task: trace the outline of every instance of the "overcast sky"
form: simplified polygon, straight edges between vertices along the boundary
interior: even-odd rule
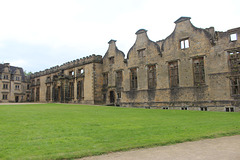
[[[191,21],[195,27],[206,28],[213,26],[218,31],[226,31],[233,28],[240,27],[240,0],[201,0],[197,1],[191,0],[168,0],[164,1],[160,0],[0,0],[0,63],[10,63],[11,65],[21,67],[28,72],[36,72],[42,70],[93,54],[104,56],[108,48],[108,41],[112,39],[117,40],[118,49],[122,50],[126,55],[128,51],[134,43],[136,38],[135,32],[139,29],[143,28],[148,30],[148,35],[151,40],[156,41],[164,39],[171,34],[175,26],[174,21],[183,16],[192,17]]]

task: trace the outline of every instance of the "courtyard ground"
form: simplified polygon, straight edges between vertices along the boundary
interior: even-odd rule
[[[217,138],[215,139],[207,139],[198,141],[190,142],[186,142],[178,144],[166,146],[162,146],[153,148],[133,150],[124,152],[120,152],[112,153],[104,155],[90,157],[86,157],[78,160],[240,160],[240,135],[236,135],[234,136]]]

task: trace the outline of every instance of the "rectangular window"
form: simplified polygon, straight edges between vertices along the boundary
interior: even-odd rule
[[[205,78],[204,63],[204,57],[197,57],[199,58],[194,58],[193,61],[193,69],[194,81],[194,85],[197,86],[205,84]]]
[[[3,98],[3,100],[7,100],[8,99],[8,95],[7,94],[3,94],[2,100]]]
[[[16,78],[16,81],[20,81],[20,77],[16,76],[15,80]]]
[[[117,71],[116,74],[116,87],[122,87],[122,79],[123,81],[122,76],[122,71]]]
[[[50,93],[51,95],[50,90],[50,86],[47,86],[46,97],[46,101],[49,101],[50,99]]]
[[[170,109],[167,107],[162,107],[162,109],[166,110]]]
[[[104,86],[108,86],[108,73],[103,73],[103,84]]]
[[[225,110],[227,112],[234,112],[234,108],[232,107],[226,107]]]
[[[148,66],[148,87],[149,89],[153,89],[156,88],[156,65],[150,65],[152,66]]]
[[[186,107],[181,107],[181,110],[188,110],[188,108]]]
[[[232,33],[234,34],[230,34],[230,40],[233,41],[237,41],[237,33]]]
[[[20,90],[20,86],[19,85],[15,85],[15,90]]]
[[[137,89],[138,85],[137,84],[137,68],[132,68],[134,69],[130,69],[130,89]]]
[[[183,39],[185,40],[181,40],[180,43],[181,49],[184,49],[189,48],[189,39]]]
[[[240,95],[240,77],[230,77],[231,85],[231,93],[233,96]]]
[[[114,64],[114,57],[110,57],[109,60],[109,64]]]
[[[4,75],[3,78],[4,79],[8,79],[8,75]]]
[[[232,74],[240,74],[240,53],[238,52],[232,51],[234,52],[230,52],[229,55],[229,62],[231,73]]]
[[[174,62],[169,62],[169,73],[170,87],[175,87],[179,86],[179,82],[178,67],[178,62],[176,61],[172,61]]]
[[[80,69],[78,69],[78,75],[80,75],[84,73],[84,69],[82,68]]]
[[[37,79],[36,85],[40,85],[40,79]]]
[[[77,97],[79,100],[83,100],[84,98],[84,80],[80,80],[82,81],[78,81],[77,86]]]
[[[121,92],[117,92],[117,98],[120,99],[121,97]]]
[[[69,71],[69,76],[74,76],[74,71]]]
[[[200,107],[200,110],[203,111],[207,111],[207,107]]]
[[[40,87],[36,88],[36,101],[38,102],[40,99],[40,88],[38,88]]]
[[[74,98],[74,83],[73,82],[69,82],[69,88],[68,86],[69,94],[69,98],[70,100]]]
[[[8,84],[3,84],[3,89],[8,89]]]

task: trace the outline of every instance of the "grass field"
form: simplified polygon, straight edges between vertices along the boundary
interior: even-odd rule
[[[133,148],[148,147],[160,145],[165,145],[188,141],[196,140],[204,138],[210,138],[228,135],[240,134],[240,113],[212,112],[168,110],[141,109],[98,106],[71,105],[63,104],[37,104],[35,105],[4,105],[0,106],[0,159],[68,159],[100,154],[114,151],[127,150]]]

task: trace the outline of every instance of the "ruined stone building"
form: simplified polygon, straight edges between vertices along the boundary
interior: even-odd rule
[[[8,63],[3,63],[5,64],[0,64],[0,102],[24,102],[29,100],[31,92],[30,91],[30,87],[27,82],[22,68],[18,67],[10,66],[10,64]]]
[[[147,30],[141,29],[136,32],[136,41],[130,49],[125,58],[125,54],[117,48],[115,40],[110,40],[108,49],[104,57],[97,55],[93,55],[66,63],[31,75],[31,100],[35,102],[55,102],[91,104],[99,104],[129,107],[139,107],[169,109],[195,110],[210,111],[239,111],[240,101],[240,28],[231,29],[225,32],[221,32],[217,31],[212,27],[204,29],[196,28],[191,22],[189,17],[182,17],[175,21],[175,29],[167,38],[156,42],[150,40],[147,35]]]

